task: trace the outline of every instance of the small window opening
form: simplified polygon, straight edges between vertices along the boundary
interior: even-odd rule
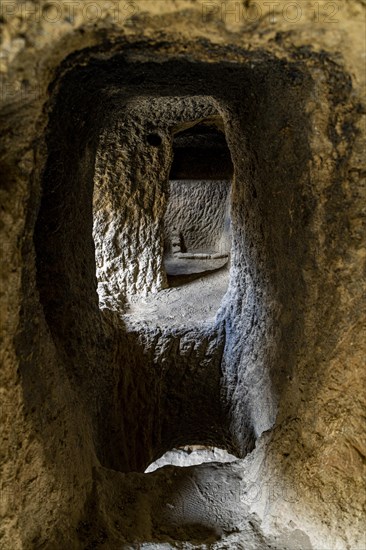
[[[144,473],[151,473],[158,469],[169,465],[181,467],[187,467],[204,463],[219,462],[223,463],[237,461],[237,457],[227,452],[226,450],[215,447],[193,445],[195,446],[186,446],[172,449],[148,466]]]
[[[148,144],[155,147],[159,147],[162,143],[162,139],[160,135],[156,133],[151,133],[147,135],[146,139]]]

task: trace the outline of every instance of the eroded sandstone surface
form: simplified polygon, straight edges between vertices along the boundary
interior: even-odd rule
[[[1,3],[0,113],[1,251],[1,450],[0,547],[4,549],[158,549],[179,548],[311,550],[365,549],[365,281],[365,1],[346,2],[210,2],[189,0],[58,2],[39,1]],[[237,460],[182,467],[175,465],[144,473],[150,464],[166,453],[187,446],[224,449]],[[168,208],[174,183],[193,181],[197,191],[181,193],[193,210],[208,183],[221,182],[208,196],[201,224]],[[227,253],[220,266],[207,263],[201,274],[197,254]],[[174,282],[167,262],[179,271],[177,260],[194,264]],[[178,300],[169,315],[169,295]],[[176,220],[177,234],[166,229]]]

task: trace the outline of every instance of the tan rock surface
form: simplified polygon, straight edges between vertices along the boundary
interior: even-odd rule
[[[164,548],[364,550],[365,546],[365,228],[365,3],[361,0],[342,2],[206,2],[189,0],[58,2],[5,2],[1,4],[0,112],[1,274],[1,428],[0,549]],[[157,292],[166,286],[161,250],[165,202],[164,189],[171,161],[171,137],[175,127],[220,113],[235,170],[231,208],[233,241],[229,287],[215,324],[164,328],[144,322],[128,328],[117,312],[125,307],[130,288]],[[234,463],[165,468],[145,475],[146,466],[167,451],[186,444],[223,447],[240,458]],[[104,246],[110,271],[106,279],[113,306],[100,309],[97,289],[98,250]],[[146,133],[162,130],[162,147],[147,147]],[[100,216],[104,224],[99,243],[93,240],[93,222]],[[119,261],[128,247],[135,247],[134,262]]]

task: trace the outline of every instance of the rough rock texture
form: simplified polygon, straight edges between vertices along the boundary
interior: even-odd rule
[[[231,245],[230,232],[230,182],[226,181],[174,180],[169,182],[170,192],[164,220],[164,224],[166,239],[166,250],[171,251],[172,236],[177,233],[183,239],[184,252],[199,251],[229,253]]]
[[[94,196],[94,225],[93,234],[96,250],[98,289],[101,305],[120,310],[127,298],[137,293],[142,294],[158,291],[167,286],[166,275],[163,265],[164,247],[164,216],[169,189],[168,177],[172,160],[172,140],[170,134],[187,124],[193,124],[195,120],[215,114],[216,110],[210,98],[198,97],[173,98],[155,97],[156,91],[150,91],[154,95],[147,99],[140,97],[143,92],[148,94],[148,87],[143,87],[146,77],[136,76],[132,67],[126,67],[125,78],[130,80],[129,85],[117,88],[120,70],[112,64],[110,70],[114,71],[116,82],[112,83],[102,92],[108,102],[108,109],[102,113],[111,123],[101,122],[107,129],[98,129],[101,134],[96,153]],[[158,128],[162,144],[158,146],[149,143],[150,128]],[[94,78],[104,87],[105,84],[95,68]],[[152,90],[156,87],[154,74],[150,73]],[[148,74],[148,69],[140,67],[138,71]],[[109,98],[112,88],[114,96],[112,103]],[[113,73],[108,77],[113,79]]]
[[[220,310],[223,299],[228,289],[229,277],[229,272],[226,258],[219,260],[178,260],[173,259],[165,262],[167,272],[171,270],[176,273],[182,264],[189,268],[189,275],[176,275],[169,277],[171,288],[165,289],[156,294],[150,294],[144,298],[138,296],[129,303],[128,308],[123,318],[127,323],[129,319],[136,321],[141,320],[153,325],[168,326],[196,326],[204,322],[209,322],[213,323]],[[195,268],[198,272],[194,273]]]
[[[251,2],[196,2],[192,0],[137,0],[133,3],[96,1],[91,5],[39,2],[1,4],[1,244],[1,508],[0,547],[6,549],[122,548],[305,549],[364,549],[364,508],[365,312],[365,193],[364,2]],[[216,321],[177,327],[124,321],[125,300],[137,293],[158,291],[166,287],[162,233],[174,134],[204,118],[221,116],[234,170],[231,198],[232,250],[229,288]],[[144,475],[147,465],[167,451],[186,444],[222,447],[240,458],[235,463],[166,468]],[[98,298],[97,277],[102,287]]]

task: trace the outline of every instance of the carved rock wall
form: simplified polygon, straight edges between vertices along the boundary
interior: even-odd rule
[[[0,122],[2,129],[0,155],[2,235],[1,318],[1,548],[205,548],[343,549],[364,549],[364,393],[364,210],[365,84],[363,48],[365,4],[360,0],[336,4],[335,15],[323,3],[301,2],[300,10],[280,2],[268,14],[268,2],[215,3],[136,0],[134,4],[98,2],[95,17],[79,2],[71,15],[69,1],[52,5],[43,1],[4,5],[1,22],[2,41]],[[147,288],[155,292],[164,287],[162,226],[166,202],[166,184],[172,157],[171,136],[188,122],[213,115],[221,115],[235,171],[231,199],[233,245],[229,289],[215,324],[173,328],[126,325],[121,317],[126,296]],[[192,443],[223,446],[240,457],[236,463],[166,468],[148,475],[142,473],[146,465],[173,446]],[[144,136],[159,129],[162,147],[148,146]],[[98,298],[98,282],[104,287]]]
[[[178,180],[170,182],[170,190],[167,210],[164,219],[164,223],[166,238],[166,249],[170,249],[173,234],[181,235],[186,249],[191,252],[198,251],[205,251],[226,254],[230,253],[230,182],[224,181],[213,181]]]

